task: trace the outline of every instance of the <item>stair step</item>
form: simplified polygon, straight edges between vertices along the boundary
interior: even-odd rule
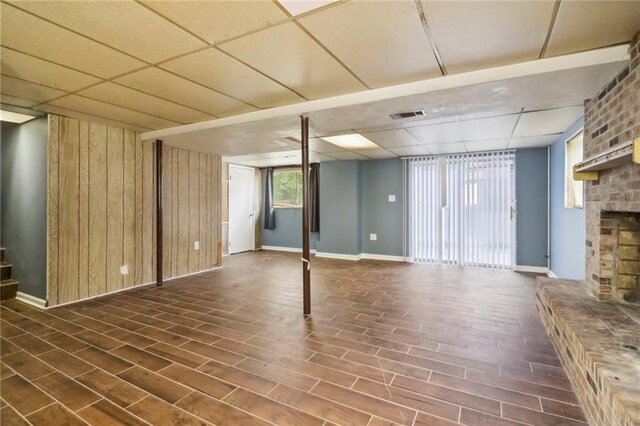
[[[0,263],[0,280],[6,280],[11,278],[12,265],[8,263],[4,262]]]
[[[11,279],[5,279],[0,281],[0,300],[6,300],[15,298],[17,294],[18,288],[18,281]]]

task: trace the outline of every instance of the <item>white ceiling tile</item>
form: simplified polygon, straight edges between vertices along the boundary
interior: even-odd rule
[[[389,130],[366,133],[362,133],[362,135],[384,148],[408,146],[418,145],[420,143],[409,133],[403,129],[397,129],[395,130]]]
[[[509,138],[511,135],[518,119],[518,114],[511,114],[513,115],[508,115],[471,120],[463,121],[460,122],[463,138],[466,141]]]
[[[640,27],[640,1],[614,1],[561,1],[557,16],[545,55],[546,57],[588,50],[628,42]]]
[[[389,152],[390,151],[400,156],[412,156],[429,155],[429,150],[424,146],[414,146],[410,147],[401,147],[389,148]]]
[[[178,122],[167,120],[106,103],[76,95],[70,95],[50,102],[49,104],[58,107],[81,113],[92,115],[133,125],[149,129],[158,129],[176,126],[180,124]]]
[[[188,30],[211,43],[217,43],[223,40],[243,34],[266,26],[287,19],[286,15],[271,1],[145,1],[143,3]]]
[[[367,160],[368,158],[361,154],[349,151],[347,151],[343,152],[331,153],[331,157],[333,157],[339,160]]]
[[[176,59],[162,64],[161,67],[242,101],[246,102],[261,108],[268,108],[302,101],[303,99],[288,89],[244,65],[226,54],[215,49],[211,48]]]
[[[580,117],[584,114],[584,108],[581,106],[576,106],[540,111],[523,113],[514,132],[514,137],[519,137],[541,135],[564,132],[568,128]]]
[[[81,72],[77,71],[3,47],[0,47],[0,72],[4,75],[10,76],[33,82],[56,89],[67,91],[74,91],[100,82],[101,80]]]
[[[442,75],[419,18],[414,2],[400,1],[357,1],[346,2],[302,18],[298,21],[370,87],[379,87],[408,82]]]
[[[316,154],[315,157],[321,162],[335,161],[337,160],[333,155],[325,154]]]
[[[20,1],[13,4],[34,14],[143,60],[153,63],[206,46],[205,43],[134,1],[68,1],[63,3],[52,1]]]
[[[166,119],[182,123],[189,123],[207,120],[214,118],[206,113],[188,108],[114,83],[106,82],[78,92],[80,95],[127,108]]]
[[[335,2],[337,0],[277,0],[291,15],[296,16],[300,15],[325,6]]]
[[[324,140],[320,138],[310,138],[309,141],[309,149],[315,152],[322,153],[326,153],[343,152],[347,150]]]
[[[0,37],[2,41],[2,45],[13,49],[104,78],[110,78],[142,67],[145,63],[93,41],[39,18],[17,9],[3,2],[0,5]]]
[[[463,139],[461,129],[459,123],[455,122],[449,123],[413,127],[405,129],[421,144],[433,144],[453,142],[462,141]]]
[[[165,99],[217,116],[228,116],[256,110],[249,105],[205,87],[158,68],[152,67],[124,76],[113,81],[149,94],[159,96]]]
[[[223,43],[218,47],[296,91],[309,99],[318,99],[362,90],[366,88],[342,66],[305,33],[293,23],[285,23]]]
[[[113,119],[101,117],[99,116],[90,114],[86,112],[80,112],[48,104],[44,104],[37,106],[37,111],[40,111],[78,119],[103,124],[110,125],[116,127],[133,130],[133,131],[142,132],[150,130],[150,129],[143,126],[131,124],[131,123],[120,122]]]
[[[559,139],[562,134],[558,133],[559,134],[533,136],[517,138],[513,138],[510,140],[508,148],[512,149],[525,148],[532,148],[549,146]]]
[[[466,150],[469,152],[479,152],[484,151],[503,150],[508,149],[509,139],[498,139],[494,140],[465,141]]]
[[[7,105],[11,105],[26,108],[30,108],[38,104],[38,102],[12,96],[0,94],[0,103]]]
[[[2,76],[0,80],[0,90],[3,95],[8,95],[13,97],[31,101],[42,102],[62,96],[66,94],[66,92],[52,88],[7,76]]]
[[[448,154],[463,153],[467,152],[466,144],[463,142],[458,142],[456,143],[436,144],[430,145],[426,147],[430,153],[435,155]]]
[[[448,72],[456,73],[537,59],[548,31],[554,4],[554,0],[526,1],[428,1],[422,0],[421,3],[433,38]]]
[[[396,158],[399,156],[398,155],[387,150],[383,149],[380,149],[376,150],[371,150],[363,151],[362,154],[368,158],[373,159],[387,159]]]

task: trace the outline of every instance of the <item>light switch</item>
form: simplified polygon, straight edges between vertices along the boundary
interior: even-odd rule
[[[377,234],[373,233],[371,233],[370,236],[370,240],[372,241],[376,241],[377,239]]]
[[[200,246],[200,245],[199,241],[195,241],[194,244],[194,250],[199,250]]]
[[[128,275],[129,273],[129,269],[128,265],[123,265],[120,267],[120,271],[122,275]]]
[[[396,195],[394,194],[389,194],[388,197],[388,202],[391,203],[395,203],[396,201]]]

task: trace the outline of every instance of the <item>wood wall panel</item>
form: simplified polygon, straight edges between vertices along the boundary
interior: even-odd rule
[[[89,271],[88,282],[88,297],[106,293],[107,221],[107,126],[90,122],[89,131],[89,204],[88,208],[89,224],[89,252],[88,267]]]
[[[50,306],[79,300],[156,281],[156,238],[155,141],[141,141],[140,135],[128,130],[51,115],[49,121],[48,174],[48,283],[47,299]],[[220,264],[217,250],[220,221],[220,157],[163,146],[164,251],[163,270],[165,279],[209,269]],[[129,265],[129,274],[123,276],[120,271],[121,265]],[[194,250],[193,241],[200,241],[200,251]]]

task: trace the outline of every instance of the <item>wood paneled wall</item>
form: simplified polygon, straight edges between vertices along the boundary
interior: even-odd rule
[[[163,233],[164,237],[163,252],[163,274],[165,278],[180,276],[205,270],[221,265],[221,182],[221,156],[196,152],[163,146]],[[194,244],[198,240],[200,245],[199,250],[195,250]]]
[[[47,297],[49,306],[80,300],[156,281],[156,245],[155,142],[141,140],[139,134],[129,130],[53,115],[49,115],[48,177],[48,274]],[[165,147],[163,159],[164,181],[164,253],[175,263],[164,261],[164,279],[218,266],[218,240],[220,224],[220,157]],[[193,254],[193,242],[199,238],[204,249]],[[120,267],[128,265],[129,273],[122,276]]]

